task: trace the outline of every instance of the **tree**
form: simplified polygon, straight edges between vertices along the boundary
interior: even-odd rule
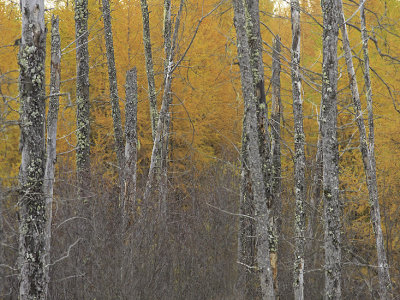
[[[321,133],[322,137],[323,179],[324,219],[325,269],[325,290],[324,299],[341,299],[341,208],[339,196],[339,158],[337,138],[337,82],[338,78],[337,67],[338,63],[337,58],[337,47],[339,19],[339,6],[337,0],[323,0],[321,3],[323,15],[323,41],[322,90]]]
[[[85,196],[88,185],[88,180],[90,172],[90,113],[89,90],[89,63],[88,40],[88,0],[75,0],[75,28],[76,50],[76,64],[77,68],[76,75],[76,85],[77,127],[77,137],[76,158],[78,181],[80,196]]]
[[[49,107],[47,117],[47,130],[46,159],[44,182],[44,193],[46,200],[46,231],[45,235],[46,243],[46,275],[47,283],[49,280],[50,251],[51,241],[52,208],[53,201],[54,177],[56,158],[57,128],[59,104],[60,82],[61,71],[60,67],[61,61],[61,43],[59,31],[59,18],[53,15],[51,21],[51,61],[50,84],[50,94]]]
[[[45,268],[47,251],[45,238],[46,230],[46,200],[43,190],[45,163],[45,134],[44,130],[45,118],[45,62],[46,30],[44,20],[44,0],[27,1],[21,0],[22,31],[19,55],[20,77],[19,83],[21,108],[21,137],[22,157],[19,178],[20,187],[19,192],[19,275],[20,279],[19,294],[19,299],[46,299],[47,283]]]
[[[234,21],[237,37],[237,47],[241,78],[243,99],[245,104],[244,119],[246,122],[243,126],[243,139],[248,140],[246,151],[248,156],[251,183],[254,198],[257,245],[257,261],[263,299],[274,299],[275,297],[273,278],[270,259],[269,224],[269,209],[267,206],[267,190],[263,168],[264,164],[261,147],[266,146],[260,144],[260,139],[259,137],[261,128],[257,114],[257,110],[262,103],[259,104],[255,88],[251,61],[251,53],[249,43],[249,37],[246,30],[246,22],[245,7],[242,0],[233,1],[234,9]],[[260,26],[257,23],[252,26]],[[263,130],[267,130],[266,126]]]
[[[295,250],[294,273],[294,293],[295,299],[304,299],[304,271],[305,221],[305,213],[304,208],[306,191],[305,178],[305,149],[304,151],[305,136],[303,126],[303,102],[301,92],[300,57],[300,40],[301,36],[300,27],[300,4],[298,0],[291,0],[292,39],[292,56],[291,61],[292,75],[292,90],[293,104],[294,126],[294,139],[295,153],[294,157],[295,203]]]

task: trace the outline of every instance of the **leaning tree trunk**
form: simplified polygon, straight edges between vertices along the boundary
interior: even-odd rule
[[[304,208],[306,188],[305,179],[305,150],[304,148],[305,138],[303,126],[303,102],[301,92],[300,57],[300,40],[301,36],[300,27],[300,4],[298,0],[291,0],[292,41],[292,90],[293,104],[294,126],[294,142],[295,152],[294,159],[295,203],[295,249],[294,272],[293,284],[294,288],[294,298],[297,300],[304,300],[304,266],[305,226],[305,213]]]
[[[363,116],[357,81],[353,63],[351,50],[343,9],[341,6],[341,19],[342,25],[341,27],[344,53],[345,55],[350,87],[352,95],[353,103],[356,114],[356,122],[359,130],[360,138],[360,150],[362,157],[369,195],[369,201],[371,208],[371,218],[376,240],[378,263],[378,274],[380,286],[380,295],[381,299],[391,299],[391,283],[389,270],[383,240],[383,235],[381,225],[377,184],[374,148],[374,126],[373,121],[372,98],[371,84],[369,76],[369,61],[367,45],[368,35],[366,30],[365,21],[364,5],[362,4],[360,8],[362,37],[363,41],[364,65],[364,75],[367,94],[367,99],[368,119],[370,132],[368,142],[367,141],[367,134]]]
[[[77,125],[77,138],[76,159],[78,179],[79,194],[84,198],[87,194],[87,190],[89,186],[90,164],[90,121],[89,84],[89,64],[88,41],[88,0],[75,0],[75,22],[76,54],[77,73],[76,86]]]
[[[370,172],[367,176],[367,182],[370,195],[371,217],[376,240],[378,263],[378,272],[380,288],[380,295],[381,299],[392,299],[392,285],[390,277],[389,268],[383,239],[384,239],[382,230],[378,194],[375,153],[374,149],[375,145],[374,138],[374,118],[373,111],[372,88],[370,76],[370,70],[368,50],[368,34],[366,26],[365,10],[364,8],[365,2],[363,1],[360,5],[360,15],[364,64],[364,76],[366,95],[367,100],[368,120],[369,134],[368,141],[369,145],[368,158],[370,165]]]
[[[274,238],[270,239],[271,263],[273,273],[276,295],[279,296],[278,275],[278,246],[281,228],[281,215],[282,211],[281,194],[281,132],[280,123],[282,111],[281,98],[280,92],[281,86],[280,78],[281,66],[280,56],[281,54],[281,38],[277,35],[274,39],[273,45],[272,64],[272,74],[271,81],[272,89],[271,122],[271,147],[272,169],[271,179],[272,189],[272,197],[270,223],[270,229]]]
[[[337,47],[339,19],[340,14],[339,9],[338,0],[322,0],[321,4],[323,15],[323,68],[321,125],[323,166],[323,192],[324,208],[325,228],[324,233],[325,255],[325,299],[341,299],[341,220],[340,218],[341,210],[339,196],[339,177],[338,172],[339,166],[339,159],[337,137],[337,74]]]
[[[263,299],[275,299],[273,277],[270,260],[269,224],[269,209],[267,205],[266,183],[262,165],[268,162],[263,161],[260,149],[259,130],[257,115],[258,104],[255,92],[252,70],[252,66],[250,62],[251,57],[247,34],[246,33],[246,20],[244,3],[240,0],[234,0],[234,20],[237,36],[237,44],[242,86],[242,91],[245,104],[245,116],[246,123],[244,126],[248,140],[247,148],[251,182],[256,211],[257,260]]]
[[[19,176],[19,227],[19,299],[46,299],[47,283],[45,274],[46,252],[46,243],[45,239],[46,229],[46,201],[43,190],[45,159],[45,60],[46,32],[44,18],[44,0],[21,0],[22,26],[22,32],[20,50],[18,55],[20,70],[19,86],[21,107],[21,137],[22,157]]]
[[[114,53],[113,40],[110,9],[109,0],[102,0],[103,7],[102,10],[104,25],[104,31],[106,46],[106,53],[108,65],[109,84],[112,109],[113,126],[114,130],[115,147],[117,156],[119,171],[118,169],[120,184],[122,189],[124,178],[123,179],[125,165],[125,161],[123,135],[121,120],[121,115],[119,103],[117,80]],[[121,193],[121,199],[123,196]]]
[[[152,55],[151,38],[150,33],[149,16],[148,5],[146,0],[141,0],[141,5],[143,28],[143,39],[145,55],[146,66],[146,70],[148,83],[148,88],[150,108],[150,114],[152,133],[153,140],[155,140],[157,125],[158,116],[157,109],[157,103],[155,83],[154,74],[154,65]]]
[[[57,126],[59,105],[60,81],[61,71],[60,67],[61,61],[61,43],[59,31],[59,18],[52,16],[51,25],[51,62],[50,85],[50,94],[49,107],[47,117],[47,145],[46,152],[47,156],[45,169],[44,182],[44,193],[46,200],[46,237],[45,235],[46,243],[46,270],[45,268],[47,282],[49,279],[50,250],[51,242],[52,205],[53,201],[54,174],[56,159]]]

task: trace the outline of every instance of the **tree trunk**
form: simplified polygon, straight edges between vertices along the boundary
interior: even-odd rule
[[[114,132],[115,146],[117,157],[119,170],[118,170],[121,186],[122,190],[124,180],[123,176],[124,176],[125,161],[123,135],[121,119],[121,114],[119,105],[119,101],[116,71],[114,53],[113,39],[111,22],[111,18],[109,0],[102,0],[103,7],[102,10],[104,25],[104,33],[106,45],[106,53],[108,65],[110,95],[112,107],[112,113]],[[121,193],[121,199],[123,196]]]
[[[364,75],[367,94],[368,124],[369,122],[369,138],[367,143],[367,134],[363,116],[357,81],[353,63],[351,50],[344,14],[342,6],[341,9],[341,21],[343,25],[341,27],[343,44],[343,48],[345,55],[350,87],[352,95],[353,103],[356,114],[356,122],[359,130],[360,138],[360,151],[362,156],[367,185],[369,193],[369,198],[371,218],[376,240],[378,263],[378,272],[380,288],[380,295],[381,299],[392,299],[390,273],[383,241],[383,234],[381,224],[378,194],[377,183],[374,147],[374,132],[371,83],[369,73],[369,61],[367,45],[368,35],[366,28],[365,21],[364,5],[362,4],[360,8],[361,24],[363,48],[364,60]]]
[[[294,125],[294,146],[295,150],[294,163],[295,199],[295,249],[294,272],[294,296],[296,300],[304,300],[304,254],[305,238],[304,234],[305,230],[305,213],[304,208],[306,188],[305,179],[305,150],[304,148],[305,138],[303,126],[303,102],[301,92],[300,57],[300,41],[301,37],[300,24],[300,4],[298,0],[291,0],[292,41],[292,91],[293,103]]]
[[[281,41],[279,36],[275,36],[273,44],[272,65],[272,78],[271,76],[272,93],[271,126],[271,138],[272,175],[271,179],[272,185],[272,198],[270,222],[270,226],[272,233],[273,239],[270,239],[271,263],[274,278],[275,290],[276,295],[279,296],[278,275],[278,247],[281,228],[281,214],[282,210],[281,195],[281,133],[280,122],[282,110],[280,90],[281,86],[280,78],[281,66],[280,56],[281,54]]]
[[[323,62],[321,128],[323,159],[323,190],[324,208],[325,228],[324,232],[325,254],[325,299],[341,299],[341,238],[340,234],[341,228],[341,209],[339,195],[339,178],[338,174],[339,164],[339,159],[337,137],[337,64],[337,49],[339,14],[339,9],[338,0],[323,0],[321,3],[323,15]]]
[[[146,0],[141,0],[141,5],[143,28],[143,39],[145,55],[146,65],[146,69],[148,84],[148,88],[150,108],[150,115],[152,131],[153,140],[155,140],[157,124],[158,117],[157,108],[157,103],[155,83],[154,74],[154,65],[152,55],[151,41],[149,21],[149,16],[148,5]]]
[[[125,153],[126,163],[124,168],[125,172],[124,179],[125,179],[123,203],[123,224],[124,222],[123,230],[125,230],[128,223],[129,216],[133,214],[136,200],[136,182],[137,180],[136,175],[137,167],[136,169],[137,155],[137,78],[137,71],[135,67],[126,73],[126,98],[125,115],[126,113],[125,130],[126,139],[125,146]]]
[[[46,32],[44,18],[44,0],[21,0],[22,26],[22,32],[20,50],[18,55],[20,70],[19,86],[21,106],[21,135],[22,157],[19,176],[20,192],[18,213],[19,214],[19,299],[46,299],[47,284],[45,268],[46,258],[46,201],[43,190],[45,159],[45,65]]]
[[[52,212],[53,194],[53,189],[55,176],[54,174],[56,159],[57,126],[59,105],[60,81],[61,71],[60,67],[61,61],[61,43],[59,31],[59,18],[53,15],[51,22],[51,63],[50,86],[50,96],[48,113],[47,118],[47,147],[46,152],[47,156],[45,169],[44,184],[44,193],[46,200],[46,237],[45,235],[46,243],[46,278],[49,283],[49,271],[50,257],[51,235]]]
[[[76,54],[77,73],[76,86],[77,125],[77,139],[76,158],[78,179],[79,193],[81,197],[85,197],[89,186],[90,164],[90,113],[89,90],[89,64],[88,41],[88,0],[75,0],[75,22]]]
[[[273,283],[273,278],[270,260],[269,224],[269,209],[267,205],[267,192],[265,178],[262,165],[268,162],[263,161],[261,153],[259,136],[260,124],[258,124],[257,111],[259,105],[254,87],[252,67],[250,60],[251,58],[248,40],[249,38],[246,33],[246,20],[244,3],[240,0],[234,0],[234,20],[237,36],[237,44],[242,86],[242,91],[245,104],[245,122],[244,127],[248,141],[247,146],[250,175],[252,186],[256,211],[257,260],[263,299],[275,299]]]

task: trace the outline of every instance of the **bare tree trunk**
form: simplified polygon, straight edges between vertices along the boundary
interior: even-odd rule
[[[157,128],[155,136],[147,181],[143,198],[146,203],[149,198],[154,184],[154,180],[157,172],[160,172],[161,162],[163,159],[163,148],[166,149],[163,144],[164,140],[168,143],[168,139],[164,137],[168,132],[167,127],[169,127],[169,123],[168,121],[169,115],[170,97],[172,81],[172,76],[176,66],[174,66],[174,57],[180,24],[180,20],[183,8],[184,0],[181,0],[180,5],[175,24],[170,54],[168,58],[168,64],[166,68],[164,82],[164,87],[162,104],[157,123]],[[159,178],[157,178],[157,184],[160,184]]]
[[[364,61],[364,76],[365,82],[368,114],[369,134],[368,143],[367,140],[367,134],[363,116],[357,81],[353,63],[351,50],[343,9],[341,6],[341,18],[342,26],[341,26],[343,45],[346,61],[349,80],[353,101],[354,108],[356,113],[356,122],[359,130],[360,138],[360,151],[362,156],[367,185],[369,193],[369,198],[371,214],[371,218],[376,240],[378,263],[378,272],[380,287],[380,295],[381,299],[392,299],[392,289],[388,264],[383,239],[383,234],[381,224],[376,172],[374,146],[374,125],[373,120],[372,97],[371,83],[369,73],[369,61],[367,44],[368,38],[365,22],[364,4],[361,4],[360,11]]]
[[[141,0],[141,6],[143,26],[143,38],[145,55],[146,65],[146,69],[148,84],[148,88],[150,108],[150,114],[153,140],[155,140],[157,124],[158,117],[157,108],[157,103],[155,83],[154,74],[154,65],[152,55],[151,41],[149,20],[149,16],[148,5],[146,0]]]
[[[364,8],[365,2],[360,3],[360,15],[362,38],[362,43],[364,63],[364,77],[367,102],[368,118],[369,134],[368,141],[369,145],[368,158],[371,170],[367,177],[367,182],[370,195],[371,217],[376,240],[378,263],[378,272],[380,287],[380,295],[381,299],[392,299],[392,286],[386,252],[384,245],[379,204],[376,169],[374,133],[374,118],[373,111],[372,88],[370,76],[370,68],[368,50],[368,34],[366,26],[365,10]]]
[[[75,0],[75,25],[77,76],[76,83],[77,126],[77,141],[76,158],[78,179],[79,191],[80,196],[85,197],[89,184],[88,180],[90,173],[90,113],[89,90],[89,64],[88,41],[88,0]]]
[[[339,9],[338,0],[323,0],[321,3],[323,15],[323,69],[321,125],[323,160],[323,191],[325,223],[324,239],[325,245],[325,299],[341,299],[341,237],[340,233],[341,229],[341,208],[339,196],[339,178],[338,174],[339,164],[339,159],[337,137],[337,64],[337,47],[339,19],[340,14]]]
[[[43,190],[45,163],[45,65],[46,30],[44,19],[44,0],[21,0],[22,26],[22,32],[20,50],[18,55],[20,70],[19,86],[21,106],[21,135],[22,157],[19,176],[20,191],[19,204],[19,288],[19,299],[46,299],[47,284],[45,268],[46,258],[46,201]]]
[[[294,298],[297,300],[304,300],[304,254],[305,238],[304,234],[305,230],[305,213],[304,208],[306,188],[305,179],[305,148],[304,150],[305,136],[303,126],[303,102],[301,92],[300,57],[300,41],[301,37],[300,24],[300,4],[298,0],[291,0],[292,41],[292,61],[291,65],[292,71],[292,89],[293,103],[294,125],[294,145],[295,149],[294,164],[295,198],[295,249],[294,272]]]
[[[260,124],[258,124],[257,111],[259,104],[255,93],[252,68],[250,61],[251,58],[249,44],[248,42],[249,38],[246,33],[246,20],[244,3],[240,0],[234,0],[234,20],[237,36],[237,44],[242,86],[242,91],[245,104],[245,122],[244,126],[248,140],[247,146],[250,175],[252,186],[256,211],[257,260],[263,299],[275,299],[273,276],[271,268],[270,255],[269,228],[269,209],[267,205],[267,192],[265,178],[262,165],[268,162],[262,160],[260,140],[259,137]]]
[[[280,37],[277,35],[274,39],[273,45],[272,64],[272,78],[271,76],[272,94],[271,127],[271,138],[272,175],[271,179],[272,185],[272,197],[270,223],[273,239],[270,239],[271,265],[273,273],[275,288],[275,292],[278,298],[279,293],[278,278],[278,246],[281,228],[281,214],[282,210],[281,195],[281,132],[280,123],[282,110],[280,89],[281,89],[280,75],[281,69],[281,63],[280,59],[281,51],[281,44]]]
[[[113,40],[110,9],[109,0],[102,0],[103,7],[102,10],[104,24],[104,28],[106,47],[106,51],[108,66],[109,81],[110,95],[112,107],[112,114],[114,131],[115,147],[117,156],[119,171],[119,177],[122,189],[124,178],[123,179],[124,174],[125,162],[123,134],[121,119],[121,114],[119,105],[119,101],[116,71],[114,53]],[[121,199],[123,196],[121,193]]]
[[[137,169],[136,165],[137,159],[137,85],[137,71],[135,67],[126,73],[126,101],[125,112],[126,116],[125,127],[126,142],[125,143],[125,153],[126,163],[124,168],[125,172],[124,179],[125,179],[123,203],[123,224],[124,222],[123,230],[125,230],[128,223],[129,215],[133,214],[136,198],[136,173]]]
[[[50,96],[48,113],[47,118],[47,145],[46,152],[47,156],[45,168],[44,183],[44,193],[46,200],[46,255],[46,270],[45,268],[47,282],[49,282],[49,270],[50,258],[51,236],[52,213],[53,193],[53,189],[55,176],[54,174],[56,159],[57,126],[59,105],[60,81],[61,71],[60,67],[61,61],[61,43],[59,31],[59,18],[53,15],[51,22],[51,63],[50,86]]]
[[[5,240],[4,234],[3,219],[3,207],[4,195],[2,183],[2,180],[0,180],[0,265],[5,264],[5,260],[4,245],[3,247]],[[0,279],[2,283],[0,286],[0,294],[5,294],[7,280],[4,275],[4,270],[1,266],[0,269]]]

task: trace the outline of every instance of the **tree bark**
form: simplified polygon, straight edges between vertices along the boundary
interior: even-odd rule
[[[21,136],[22,156],[19,177],[19,223],[19,299],[46,299],[47,283],[45,274],[46,252],[46,243],[45,239],[46,229],[46,201],[43,190],[45,159],[45,62],[46,32],[44,18],[44,0],[21,0],[22,26],[22,31],[20,48],[18,59],[20,70],[19,86],[21,106]]]
[[[54,175],[56,159],[57,124],[58,119],[60,84],[61,68],[60,70],[61,58],[61,43],[59,31],[59,18],[53,15],[51,21],[51,63],[50,86],[50,96],[48,113],[47,118],[47,145],[46,152],[47,156],[45,169],[44,182],[44,193],[46,200],[46,255],[46,278],[49,283],[49,269],[50,259],[51,237],[52,210],[53,196],[53,190],[55,175]]]
[[[150,108],[150,115],[152,131],[153,140],[155,140],[157,124],[158,117],[156,92],[154,74],[154,65],[152,56],[151,37],[150,33],[149,16],[148,5],[146,0],[141,0],[141,6],[143,26],[143,38],[145,55],[146,65],[146,69],[148,84],[148,88]]]
[[[77,117],[77,140],[76,157],[77,169],[79,192],[80,196],[84,198],[87,194],[87,190],[89,186],[90,164],[90,113],[89,90],[89,64],[88,41],[88,0],[75,0],[75,27],[76,49],[77,76],[76,83],[76,95]]]
[[[337,47],[339,19],[339,9],[338,0],[323,0],[321,3],[323,15],[323,66],[322,99],[321,128],[323,159],[323,190],[324,208],[325,228],[324,233],[325,255],[325,299],[341,299],[341,237],[340,233],[341,229],[341,208],[339,196],[339,178],[338,174],[339,164],[339,159],[337,137],[337,64]]]
[[[119,170],[118,170],[121,187],[123,187],[124,177],[125,160],[124,149],[124,141],[121,119],[121,114],[119,104],[118,88],[114,54],[113,37],[112,33],[111,18],[109,0],[102,0],[103,7],[102,10],[104,24],[104,28],[106,47],[106,53],[108,65],[110,95],[112,107],[112,113],[114,133],[115,145],[115,149],[117,156]],[[123,196],[121,193],[121,200]]]
[[[251,54],[248,42],[249,38],[246,33],[246,19],[244,3],[240,0],[233,1],[234,9],[234,20],[237,36],[237,41],[238,55],[241,77],[243,98],[245,103],[245,121],[244,128],[246,132],[245,138],[248,138],[247,148],[251,181],[252,185],[256,212],[257,259],[263,299],[275,299],[274,287],[270,259],[269,224],[269,209],[267,205],[267,191],[264,173],[262,165],[268,163],[262,160],[260,145],[259,133],[260,127],[258,123],[257,110],[259,105],[254,87],[252,67],[250,62]]]
[[[136,175],[137,169],[136,165],[137,159],[137,101],[138,103],[137,94],[137,71],[135,67],[126,73],[126,101],[125,112],[126,116],[125,127],[125,134],[126,138],[125,147],[125,154],[126,162],[124,170],[125,173],[124,178],[125,179],[123,203],[123,224],[124,222],[123,230],[125,230],[128,223],[129,215],[133,214],[136,201],[136,182],[137,180]]]
[[[364,75],[366,91],[369,131],[369,137],[367,143],[367,134],[363,116],[362,109],[358,87],[352,56],[345,18],[341,1],[341,26],[343,46],[346,62],[350,88],[352,94],[353,104],[356,115],[356,121],[360,136],[360,150],[362,157],[369,195],[370,210],[372,223],[376,241],[378,264],[378,273],[380,289],[380,295],[381,299],[392,299],[392,289],[389,270],[386,253],[383,241],[383,234],[381,224],[377,183],[374,147],[374,130],[372,100],[372,94],[371,83],[369,74],[368,39],[368,34],[366,29],[364,8],[364,4],[361,5],[360,10],[362,39],[364,60]]]
[[[279,295],[278,276],[278,247],[281,228],[281,214],[282,210],[281,195],[281,130],[280,123],[282,111],[281,98],[280,90],[281,86],[280,78],[281,66],[280,56],[281,54],[281,38],[277,35],[274,39],[273,45],[272,64],[272,76],[271,78],[272,92],[271,127],[271,138],[272,175],[271,179],[272,187],[272,196],[270,229],[274,238],[270,239],[271,263],[273,273],[275,288],[275,292],[277,296]]]
[[[294,117],[294,146],[295,150],[294,163],[295,201],[295,249],[294,272],[294,298],[297,300],[304,300],[304,269],[305,223],[305,213],[304,209],[306,188],[305,179],[305,151],[304,147],[305,141],[305,136],[303,126],[303,101],[301,93],[300,58],[300,41],[301,37],[300,20],[300,4],[298,0],[291,0],[292,41],[292,56],[291,61],[292,75],[291,73],[292,81],[293,113]]]

